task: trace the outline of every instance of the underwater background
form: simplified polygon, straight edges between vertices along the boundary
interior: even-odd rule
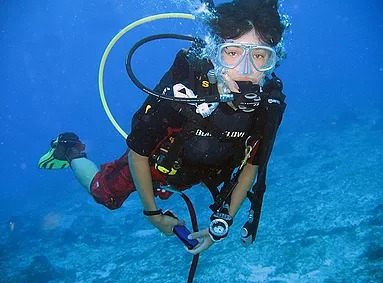
[[[119,210],[111,211],[96,203],[77,182],[70,170],[47,171],[36,168],[39,157],[49,149],[50,141],[63,131],[75,131],[86,145],[88,157],[99,164],[118,158],[127,149],[124,140],[109,121],[103,110],[98,93],[98,69],[102,55],[109,41],[125,26],[146,16],[169,12],[191,12],[197,3],[179,0],[141,1],[51,1],[47,0],[13,1],[0,0],[0,80],[1,92],[0,175],[1,181],[0,204],[0,282],[186,282],[192,256],[185,252],[177,237],[164,237],[144,218],[137,194],[133,194]],[[288,16],[291,26],[285,35],[285,46],[289,56],[275,72],[283,79],[288,104],[268,169],[268,185],[256,242],[248,248],[241,247],[239,232],[246,219],[249,203],[245,203],[238,214],[227,238],[201,254],[194,282],[383,282],[383,95],[381,85],[383,81],[383,3],[379,0],[345,0],[323,1],[284,0],[280,11]],[[146,97],[127,77],[125,69],[125,56],[134,43],[146,36],[159,33],[201,34],[201,28],[193,21],[176,19],[158,21],[139,26],[121,38],[112,50],[106,63],[104,83],[106,98],[113,114],[123,129],[129,131],[131,117]],[[171,64],[177,51],[189,43],[172,40],[162,40],[147,44],[138,50],[132,68],[146,85],[154,86]],[[207,226],[210,214],[208,206],[212,201],[209,192],[197,186],[185,193],[193,200],[201,229]],[[158,201],[160,207],[172,209],[191,226],[186,207],[180,197],[174,195],[169,201]]]

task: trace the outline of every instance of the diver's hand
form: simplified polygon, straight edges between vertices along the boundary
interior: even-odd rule
[[[208,228],[205,229],[197,232],[192,233],[188,236],[190,240],[191,239],[196,239],[200,242],[195,248],[190,250],[186,247],[185,248],[186,251],[194,255],[201,253],[201,252],[207,250],[212,244],[213,246],[213,242],[210,237]]]
[[[231,93],[232,92],[236,93],[240,93],[239,87],[238,85],[233,78],[232,79],[226,70],[222,70],[222,74],[221,76],[222,80],[219,80],[218,83],[218,90],[221,95],[224,91],[225,93],[224,89],[229,89]]]
[[[158,229],[163,233],[168,236],[174,235],[173,230],[174,226],[179,225],[184,225],[186,221],[182,221],[176,218],[167,215],[159,214],[161,215],[157,215],[149,216],[148,218],[151,223]]]

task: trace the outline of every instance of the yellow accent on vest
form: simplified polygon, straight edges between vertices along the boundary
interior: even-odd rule
[[[156,164],[155,163],[155,168],[159,171],[164,174],[171,175],[171,176],[176,174],[177,170],[173,168],[170,169],[170,170],[163,166]]]
[[[208,81],[202,81],[202,87],[207,88],[208,88],[210,84],[209,83]]]
[[[152,108],[151,105],[147,105],[145,110],[145,114]]]

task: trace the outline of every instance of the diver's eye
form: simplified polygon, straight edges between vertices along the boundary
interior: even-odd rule
[[[266,55],[262,53],[254,53],[253,56],[254,59],[259,60],[264,60],[266,57]]]
[[[225,54],[231,57],[235,57],[239,56],[238,52],[234,50],[226,49],[225,50]]]
[[[237,57],[242,56],[244,52],[243,48],[235,46],[228,46],[230,47],[225,47],[224,50],[225,55],[232,57]]]

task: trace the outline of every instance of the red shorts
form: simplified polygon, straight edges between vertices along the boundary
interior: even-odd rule
[[[96,202],[101,204],[112,210],[119,208],[123,203],[135,189],[128,163],[128,150],[121,158],[109,163],[101,165],[100,171],[95,176],[92,181],[90,191]],[[165,184],[166,175],[163,175],[153,168],[152,168],[152,179],[162,184]],[[170,197],[172,193],[170,192],[159,189],[155,189],[154,194],[162,199],[166,199]]]

